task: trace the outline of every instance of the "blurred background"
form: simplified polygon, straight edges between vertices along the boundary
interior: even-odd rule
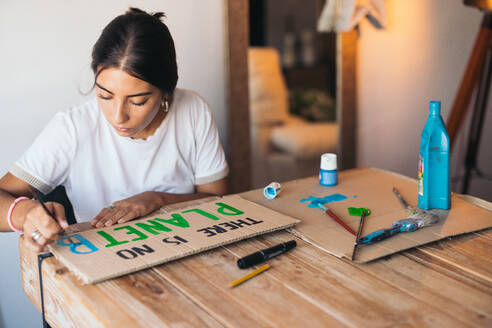
[[[259,187],[273,180],[284,180],[311,175],[319,168],[319,155],[324,152],[340,152],[341,136],[353,133],[355,140],[355,167],[370,166],[386,169],[416,178],[421,131],[427,119],[429,102],[436,99],[442,102],[442,118],[447,122],[484,16],[479,9],[486,1],[460,0],[373,1],[275,0],[250,0],[250,43],[249,72],[252,153],[253,170],[252,175],[253,187]],[[340,84],[342,70],[340,66],[340,34],[357,31],[355,62],[352,66],[356,80],[356,125],[353,131],[340,131]],[[473,171],[467,193],[492,201],[492,156],[487,143],[492,140],[491,101],[486,106],[476,160],[477,171]],[[475,103],[476,91],[474,89],[466,114],[460,123],[451,154],[452,191],[462,192],[471,112]],[[338,4],[335,11],[344,11],[340,3],[352,6],[348,20],[338,19],[329,31],[320,31],[318,25],[323,11],[330,2]],[[265,98],[274,99],[283,97],[284,92],[288,100],[285,104],[274,101],[267,107]],[[264,89],[260,75],[272,86],[270,91]],[[269,61],[266,69],[260,64]],[[279,65],[278,71],[271,68],[275,65]]]

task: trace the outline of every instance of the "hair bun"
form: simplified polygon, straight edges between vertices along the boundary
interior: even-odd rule
[[[153,17],[159,19],[160,21],[162,17],[166,17],[166,15],[162,12],[157,12],[152,14]]]
[[[162,17],[166,17],[166,15],[162,12],[149,13],[145,11],[135,7],[130,7],[126,12],[126,14],[140,14],[149,15],[159,20],[161,20]]]
[[[147,14],[146,12],[138,8],[134,7],[129,7],[129,8],[126,12],[125,14]]]

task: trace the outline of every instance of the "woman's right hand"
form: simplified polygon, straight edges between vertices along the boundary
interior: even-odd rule
[[[54,219],[49,215],[39,203],[32,206],[26,212],[23,226],[24,232],[24,241],[28,247],[34,251],[39,252],[43,251],[47,244],[58,239],[58,233],[67,228],[68,224],[66,219],[64,207],[60,204],[55,202],[47,202],[45,204],[48,210],[53,213]],[[32,232],[39,231],[40,236],[37,240],[33,240]]]

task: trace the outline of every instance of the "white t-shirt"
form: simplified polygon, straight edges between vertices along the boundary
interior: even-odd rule
[[[216,181],[227,176],[229,171],[225,157],[209,107],[199,95],[189,90],[175,89],[173,102],[165,118],[153,135],[144,140],[119,136],[105,118],[95,98],[84,104],[56,114],[30,147],[14,165],[10,170],[12,174],[33,186],[45,194],[51,192],[57,185],[64,185],[74,210],[78,222],[91,220],[101,209],[115,201],[127,198],[145,191],[158,191],[179,194],[194,193],[195,186]]]

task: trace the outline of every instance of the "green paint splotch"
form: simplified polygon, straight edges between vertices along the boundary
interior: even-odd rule
[[[309,203],[307,204],[309,208],[317,208],[321,206],[319,205],[322,205],[333,202],[342,201],[348,198],[344,195],[337,193],[335,194],[330,195],[323,197],[319,197],[311,196],[300,200],[300,202],[305,203]]]

